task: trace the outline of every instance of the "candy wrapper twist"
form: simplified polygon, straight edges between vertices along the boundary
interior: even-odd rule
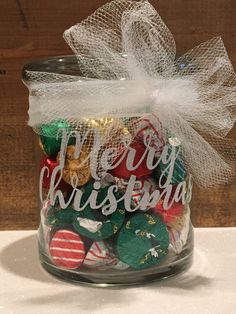
[[[166,130],[180,141],[184,163],[196,183],[202,187],[210,187],[225,183],[232,179],[235,173],[236,144],[226,136],[235,123],[236,111],[236,77],[221,38],[214,38],[198,46],[177,59],[176,48],[173,36],[152,5],[147,1],[115,0],[103,6],[85,20],[65,31],[64,38],[76,55],[81,76],[29,71],[28,75],[33,83],[30,87],[30,96],[29,123],[40,135],[44,136],[41,125],[62,119],[70,124],[70,130],[81,130],[81,126],[95,117],[98,118],[115,119],[116,124],[109,124],[110,131],[103,136],[109,138],[125,125],[127,132],[122,132],[118,140],[112,142],[115,149],[122,137],[130,143],[140,128],[137,117],[145,117],[155,128],[160,130],[160,120],[162,130]],[[127,133],[131,137],[127,140]],[[52,131],[51,137],[55,136]],[[122,124],[117,123],[118,119]]]

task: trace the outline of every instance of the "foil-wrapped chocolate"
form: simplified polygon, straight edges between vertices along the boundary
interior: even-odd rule
[[[49,124],[42,124],[40,127],[40,132],[41,134],[39,140],[39,145],[46,155],[53,157],[57,156],[57,155],[60,150],[62,138],[62,131],[65,130],[68,132],[70,131],[70,127],[69,123],[63,120],[59,120],[53,122]],[[75,144],[75,138],[71,136],[67,144],[71,145]]]
[[[177,184],[182,182],[186,180],[187,172],[184,163],[181,156],[181,144],[179,140],[176,138],[172,137],[168,139],[168,142],[167,146],[168,146],[167,158],[169,158],[171,154],[173,147],[175,148],[176,158],[175,160],[173,172],[171,180],[171,184]],[[170,165],[171,159],[168,164],[165,164],[161,161],[158,166],[155,170],[153,174],[154,174],[156,178],[159,178],[164,173],[164,177],[168,177],[169,172],[170,168]]]
[[[63,172],[63,180],[72,185],[72,184],[76,183],[77,186],[81,186],[85,184],[90,180],[91,176],[89,157],[89,153],[88,149],[82,147],[82,148],[79,155],[77,159],[75,156],[75,145],[71,145],[67,147]],[[57,160],[59,163],[60,159],[60,152],[57,157]]]

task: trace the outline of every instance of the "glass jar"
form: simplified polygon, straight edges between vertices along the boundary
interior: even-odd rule
[[[35,127],[38,164],[39,164],[39,200],[40,224],[38,232],[39,255],[42,266],[50,273],[67,281],[99,285],[124,285],[141,284],[170,277],[188,269],[192,263],[193,249],[193,229],[191,224],[189,203],[191,198],[192,183],[191,176],[186,169],[180,141],[168,130],[164,130],[157,116],[147,112],[139,113],[131,115],[118,115],[98,117],[85,116],[77,117],[77,121],[61,117]],[[82,76],[75,56],[65,56],[36,61],[26,65],[23,70],[23,81],[29,87],[31,100],[40,97],[43,105],[44,98],[39,95],[40,87],[34,88],[40,81],[40,73],[53,73],[73,77],[72,81]],[[67,89],[66,97],[70,97],[70,89]]]

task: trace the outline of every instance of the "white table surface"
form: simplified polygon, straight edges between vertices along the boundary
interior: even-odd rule
[[[42,269],[38,261],[36,231],[0,231],[0,314],[36,314],[69,313],[120,314],[126,313],[131,314],[167,314],[171,313],[192,314],[196,313],[201,314],[209,313],[216,314],[236,314],[236,228],[203,228],[195,230],[195,255],[193,267],[186,274],[161,282],[155,283],[141,287],[121,288],[96,288],[74,285],[59,281],[48,274]]]

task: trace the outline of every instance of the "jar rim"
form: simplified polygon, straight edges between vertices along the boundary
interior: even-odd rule
[[[23,66],[22,73],[22,78],[24,83],[26,84],[33,80],[31,76],[29,79],[29,76],[27,72],[34,72],[32,71],[39,72],[54,73],[58,74],[67,75],[79,76],[83,76],[83,75],[80,70],[79,67],[76,56],[74,55],[64,55],[60,56],[54,56],[37,59],[31,61],[27,63]]]

